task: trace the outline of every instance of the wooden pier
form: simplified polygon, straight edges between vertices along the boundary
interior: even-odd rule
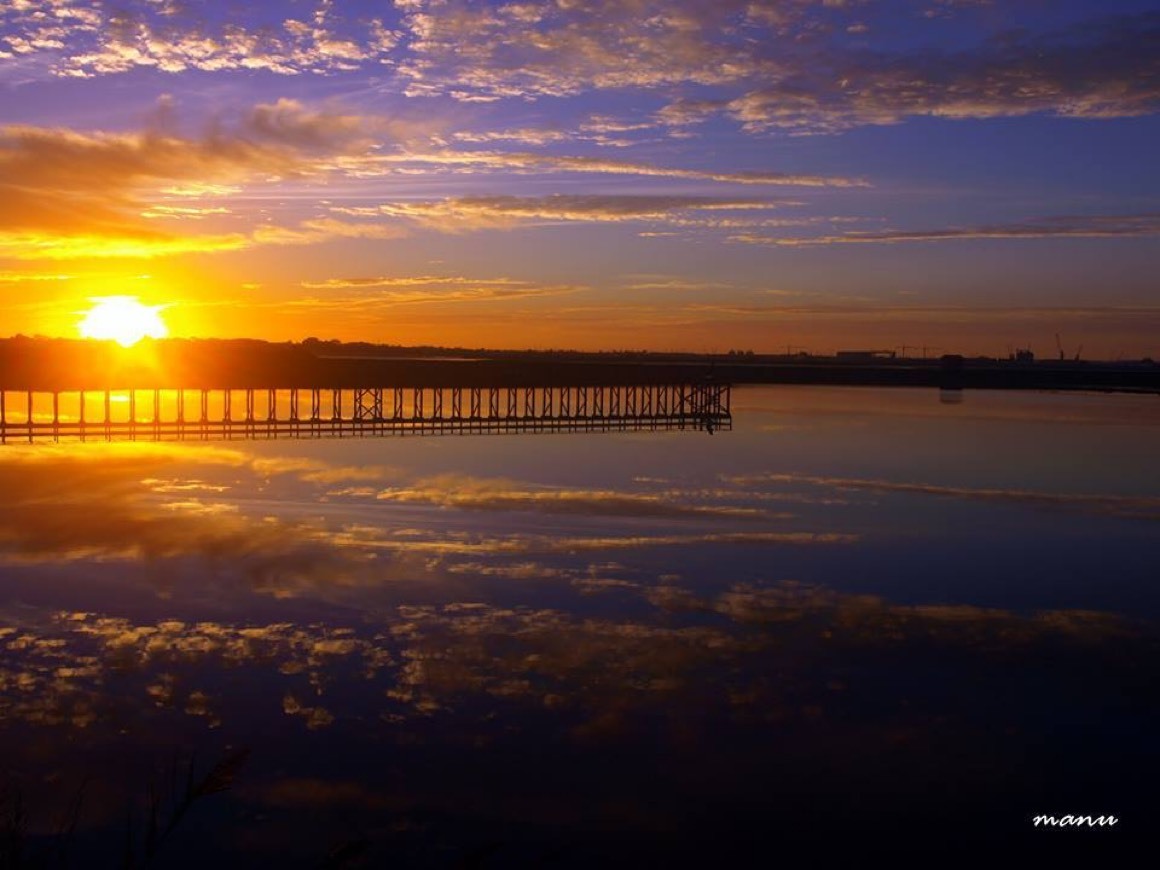
[[[500,433],[691,430],[711,432],[732,429],[729,384],[707,383],[641,383],[584,385],[319,387],[289,388],[183,388],[44,390],[0,390],[0,444],[75,441],[203,441],[241,439],[364,437],[399,435],[478,434]]]

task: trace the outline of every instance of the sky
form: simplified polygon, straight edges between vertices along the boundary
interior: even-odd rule
[[[95,297],[126,294],[160,307],[172,335],[344,340],[485,347],[787,352],[880,347],[910,354],[1035,352],[1092,358],[1160,357],[1160,181],[1153,150],[1160,136],[1160,8],[1141,0],[546,0],[539,2],[300,0],[264,4],[167,0],[3,0],[0,4],[0,334],[73,336]]]

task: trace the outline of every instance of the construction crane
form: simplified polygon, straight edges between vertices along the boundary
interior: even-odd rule
[[[1055,340],[1057,347],[1060,362],[1061,361],[1065,360],[1065,352],[1064,352],[1059,333],[1057,332],[1055,335]]]

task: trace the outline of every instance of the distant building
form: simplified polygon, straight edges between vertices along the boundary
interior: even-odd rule
[[[836,355],[836,358],[841,361],[863,361],[861,362],[889,359],[894,359],[896,355],[895,351],[891,350],[839,350]]]

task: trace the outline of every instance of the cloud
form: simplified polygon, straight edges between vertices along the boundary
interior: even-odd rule
[[[855,535],[715,525],[719,523],[769,523],[785,515],[719,501],[718,494],[539,487],[511,481],[446,475],[408,480],[389,468],[334,466],[305,458],[256,456],[231,449],[158,444],[89,445],[85,450],[11,447],[0,456],[0,486],[7,495],[0,509],[0,558],[17,564],[120,560],[154,563],[190,558],[227,577],[239,577],[261,591],[291,597],[305,588],[337,590],[372,579],[430,577],[432,557],[556,554],[696,546],[843,546],[858,540]],[[513,512],[698,522],[693,528],[645,534],[633,529],[624,534],[484,534],[440,528],[404,533],[381,520],[385,505],[426,505],[458,511]],[[311,486],[308,501],[371,500],[384,507],[337,512],[344,524],[294,512],[273,517],[256,517],[233,494],[260,481],[268,499],[283,493],[300,501],[303,483]],[[213,472],[214,468],[235,470],[228,478]]]
[[[101,559],[157,560],[196,556],[259,585],[288,589],[299,583],[323,579],[335,582],[364,573],[373,557],[338,544],[329,530],[318,524],[288,520],[267,521],[242,514],[231,504],[220,505],[190,499],[188,492],[178,493],[176,499],[155,490],[157,478],[173,478],[172,470],[193,463],[201,470],[215,466],[250,469],[255,475],[288,474],[301,480],[327,483],[352,479],[383,479],[381,469],[343,469],[307,460],[262,459],[229,449],[135,445],[89,445],[84,451],[10,448],[0,453],[0,487],[6,495],[0,510],[0,555],[19,562],[47,562]]]
[[[686,278],[663,276],[645,276],[640,279],[625,284],[623,289],[631,291],[648,292],[654,291],[673,292],[715,292],[725,290],[734,289],[732,285],[723,282],[691,281]]]
[[[442,475],[383,490],[376,494],[378,501],[427,504],[460,509],[495,511],[531,511],[550,514],[575,514],[611,516],[755,519],[768,518],[764,512],[743,507],[678,503],[662,495],[625,492],[616,490],[598,490],[532,486],[502,479],[484,479],[451,475]]]
[[[1002,34],[981,45],[958,51],[930,50],[922,54],[882,53],[834,48],[820,52],[772,83],[712,106],[701,104],[701,116],[718,107],[753,131],[775,129],[809,132],[834,132],[858,126],[892,124],[913,116],[932,116],[953,119],[1009,117],[1039,114],[1091,119],[1139,116],[1156,112],[1160,98],[1160,13],[1151,12],[1138,15],[1097,18],[1058,33],[1038,34],[1017,31]],[[669,114],[680,121],[683,108],[677,103]]]
[[[557,4],[517,27],[499,10],[453,2],[425,5],[404,21],[412,35],[399,69],[412,94],[447,94],[465,100],[572,95],[592,90],[714,86],[718,90],[742,92],[712,99],[678,98],[657,112],[658,122],[680,128],[723,112],[751,131],[833,132],[863,125],[896,123],[908,117],[987,118],[1044,113],[1070,117],[1109,118],[1153,113],[1160,99],[1157,62],[1160,15],[1095,18],[1059,33],[1007,32],[958,50],[932,48],[921,53],[868,51],[849,39],[873,30],[887,32],[923,6],[910,3],[894,10],[834,3],[613,3]],[[970,26],[966,39],[987,30]],[[866,13],[879,17],[868,24]]]
[[[448,2],[414,4],[402,21],[408,37],[408,54],[400,60],[399,71],[411,95],[448,94],[464,101],[573,95],[594,89],[650,88],[676,84],[720,85],[748,77],[762,68],[762,61],[744,41],[726,36],[726,28],[748,5],[740,0],[682,4],[613,0],[593,0],[585,3],[513,4],[497,7],[452,0]]]
[[[784,581],[774,583],[736,584],[719,593],[706,595],[668,584],[646,588],[643,595],[657,606],[672,612],[718,612],[737,623],[779,629],[798,624],[808,632],[823,624],[838,642],[867,648],[930,638],[949,648],[972,648],[996,645],[1023,647],[1058,638],[1075,644],[1077,653],[1091,642],[1118,642],[1131,637],[1146,637],[1149,632],[1115,614],[1082,610],[1042,611],[1026,616],[1002,609],[950,603],[896,604],[875,595],[843,593],[826,586]]]
[[[573,135],[560,130],[535,128],[520,128],[507,130],[478,132],[464,131],[456,133],[451,137],[456,141],[474,144],[511,141],[527,145],[540,146],[555,142],[572,141]]]
[[[295,226],[265,226],[255,229],[250,236],[251,243],[261,245],[289,245],[314,244],[335,239],[395,239],[405,237],[408,233],[403,227],[372,223],[345,222],[330,218],[319,218],[304,221]]]
[[[824,187],[867,187],[869,182],[859,178],[759,171],[738,171],[728,172],[660,166],[655,164],[582,156],[560,156],[523,152],[439,150],[422,152],[400,152],[338,162],[353,175],[372,175],[395,172],[411,172],[421,167],[438,167],[451,171],[498,170],[521,172],[602,174],[668,178],[745,185]]]
[[[894,124],[907,117],[988,118],[1042,113],[1087,118],[1126,117],[1154,112],[1160,100],[1157,54],[1160,46],[1160,15],[1104,16],[1055,32],[1014,31],[993,33],[977,4],[942,5],[938,12],[959,14],[962,25],[955,49],[871,51],[861,46],[862,34],[915,26],[913,16],[930,12],[929,4],[913,3],[877,8],[863,4],[792,2],[661,2],[607,0],[539,6],[531,16],[513,16],[518,6],[495,7],[452,0],[415,5],[403,20],[406,51],[397,67],[411,94],[445,94],[465,101],[574,95],[590,91],[682,87],[703,92],[708,86],[734,95],[710,99],[681,97],[659,112],[658,121],[681,127],[722,111],[751,131],[831,132],[869,124]]]
[[[773,483],[805,484],[843,490],[859,490],[871,492],[927,495],[977,501],[1018,504],[1145,520],[1160,520],[1160,497],[1073,493],[1052,493],[1013,489],[985,489],[867,479],[770,473],[760,475],[738,476],[727,478],[732,483],[748,486]]]
[[[144,259],[184,254],[240,250],[251,245],[245,235],[238,233],[210,235],[176,236],[165,233],[142,230],[131,224],[121,226],[110,223],[88,233],[62,232],[59,227],[30,232],[0,232],[0,256],[23,260],[68,260],[98,258],[139,258]]]
[[[286,76],[366,74],[409,96],[447,97],[467,103],[572,96],[598,91],[645,91],[669,100],[650,117],[677,135],[708,117],[724,113],[752,132],[826,133],[867,125],[894,124],[911,117],[988,118],[1041,114],[1101,119],[1152,114],[1160,103],[1160,14],[1150,11],[1132,15],[1093,15],[1062,30],[1036,29],[1015,11],[1001,15],[988,4],[921,0],[887,4],[800,0],[562,0],[552,3],[483,3],[470,0],[418,0],[383,8],[378,16],[326,5],[314,15],[291,19],[279,5],[259,4],[232,10],[195,0],[182,4],[182,15],[167,15],[153,3],[72,6],[47,0],[23,0],[0,7],[0,54],[14,75],[84,77],[118,75],[141,68],[172,75],[193,71],[216,75],[263,72]],[[459,141],[521,141],[542,145],[558,140],[551,132],[518,127],[489,133],[464,133]],[[637,128],[627,121],[612,131],[596,120],[573,131],[601,144],[628,144],[614,134]],[[906,33],[913,48],[867,47],[879,33]],[[954,16],[953,38],[938,19]]]
[[[126,3],[108,8],[98,4],[81,7],[45,0],[21,0],[0,14],[0,23],[6,24],[8,49],[23,55],[44,54],[52,59],[50,70],[57,76],[83,78],[124,73],[137,68],[151,68],[170,75],[194,70],[211,73],[235,71],[264,71],[288,76],[307,72],[325,74],[353,70],[366,63],[388,60],[400,36],[375,18],[347,21],[338,17],[328,5],[309,21],[286,19],[280,7],[250,7],[248,16],[222,15],[216,4],[182,3],[180,15],[156,4]]]
[[[655,132],[658,128],[656,121],[623,120],[603,115],[593,115],[587,120],[565,130],[558,126],[544,127],[527,127],[480,131],[468,130],[456,132],[450,137],[453,141],[471,144],[484,144],[496,142],[516,142],[523,145],[540,147],[561,143],[591,142],[604,147],[627,147],[639,144],[646,140],[629,138],[623,134],[647,131]]]
[[[657,111],[655,117],[658,122],[669,127],[681,127],[701,123],[707,120],[720,112],[724,106],[724,102],[720,100],[692,100],[684,98],[680,98],[667,104]]]
[[[298,154],[320,153],[327,156],[338,153],[359,153],[375,144],[371,132],[391,129],[393,125],[383,120],[337,111],[311,109],[296,99],[280,98],[273,103],[259,103],[243,115],[236,135],[241,139],[288,147]]]
[[[334,278],[318,281],[303,281],[300,286],[312,289],[363,289],[460,286],[483,287],[525,287],[528,283],[510,278],[473,278],[461,276],[429,276],[377,276]]]
[[[639,535],[634,534],[593,536],[529,535],[524,534],[485,536],[448,535],[439,537],[409,537],[403,540],[384,537],[374,530],[361,530],[350,539],[362,547],[386,550],[445,555],[563,554],[590,552],[695,546],[699,545],[796,547],[849,545],[859,540],[858,535],[842,533],[752,531],[748,532],[712,532],[677,534]]]
[[[368,145],[368,122],[358,116],[310,109],[297,101],[282,99],[272,104],[259,104],[243,115],[232,129],[216,124],[198,138],[152,129],[131,133],[86,132],[15,124],[0,128],[0,184],[12,189],[110,197],[117,202],[130,191],[156,184],[186,182],[202,184],[222,183],[259,176],[296,177],[318,171],[309,157],[320,152],[327,155],[362,152]]]
[[[0,274],[0,285],[9,284],[16,284],[32,282],[67,281],[71,280],[72,276],[63,274],[21,273],[6,272]]]
[[[213,209],[190,212],[187,204],[172,206],[156,201],[164,189],[322,177],[329,169],[328,161],[338,155],[362,153],[368,147],[370,124],[358,116],[310,109],[290,99],[255,106],[230,128],[217,123],[198,138],[152,129],[130,133],[84,132],[67,129],[13,125],[0,128],[0,252],[20,258],[55,258],[101,256],[154,256],[195,251],[232,250],[256,244],[304,243],[339,237],[387,237],[391,230],[339,224],[320,219],[290,229],[177,235],[158,229],[148,217],[216,213]]]
[[[742,234],[730,236],[731,241],[749,244],[785,247],[804,247],[839,244],[888,244],[990,239],[1118,238],[1134,238],[1160,235],[1160,214],[1128,215],[1056,216],[1020,223],[997,224],[915,231],[852,232],[843,234],[813,237],[788,237]]]
[[[302,282],[301,286],[313,290],[329,291],[326,296],[314,296],[283,300],[277,303],[278,307],[295,306],[366,314],[376,310],[408,305],[519,301],[574,293],[580,288],[567,285],[546,286],[508,278],[476,279],[460,276],[364,276]]]
[[[1024,616],[1001,610],[954,604],[896,605],[875,596],[845,594],[826,587],[787,583],[727,584],[722,590],[699,593],[667,583],[646,585],[642,594],[664,614],[663,620],[579,617],[559,610],[496,607],[481,603],[400,608],[401,621],[391,632],[403,645],[395,686],[386,695],[400,706],[395,722],[457,708],[465,698],[509,705],[519,701],[572,721],[571,737],[584,741],[614,737],[636,717],[649,717],[651,735],[661,722],[703,722],[706,716],[729,723],[756,714],[762,722],[815,719],[826,709],[843,708],[841,693],[851,688],[874,698],[884,741],[896,738],[893,724],[916,715],[912,679],[880,681],[879,674],[910,674],[910,667],[934,647],[951,667],[1008,669],[1010,656],[1044,649],[1077,662],[1094,655],[1125,666],[1155,642],[1152,634],[1113,615],[1080,611],[1053,611]],[[856,674],[835,675],[832,665],[835,650],[869,664]],[[945,715],[959,708],[944,707],[942,694],[917,701]],[[856,745],[863,751],[867,720],[859,715]],[[1095,681],[1103,666],[1079,671]],[[775,682],[765,678],[774,662],[780,676]],[[704,613],[724,617],[707,622]]]
[[[142,217],[150,218],[196,220],[215,215],[230,214],[230,209],[220,206],[202,207],[155,205],[140,213]]]
[[[465,197],[425,203],[392,203],[375,208],[358,205],[333,205],[331,211],[357,220],[318,217],[233,229],[248,216],[221,203],[189,205],[188,195],[229,196],[248,187],[289,182],[318,182],[339,175],[357,178],[384,174],[441,171],[633,175],[745,185],[854,186],[865,184],[859,179],[763,172],[717,172],[588,157],[485,151],[375,152],[372,146],[395,129],[392,123],[332,109],[315,109],[293,100],[282,99],[253,106],[229,123],[218,119],[199,137],[174,132],[172,103],[162,100],[153,126],[141,131],[116,133],[14,125],[0,129],[0,254],[19,259],[72,259],[92,257],[157,257],[193,252],[232,251],[258,246],[314,244],[336,239],[392,239],[406,235],[405,224],[383,220],[402,218],[440,228],[472,229],[531,221],[610,221],[658,219],[689,225],[731,228],[784,225],[786,220],[691,217],[680,212],[773,207],[779,203],[722,197],[628,196]],[[165,228],[163,219],[207,224],[207,231],[177,233]]]
[[[118,707],[121,722],[125,717],[176,714],[213,717],[213,728],[234,711],[189,684],[192,679],[204,679],[206,663],[263,671],[280,686],[297,685],[314,697],[324,694],[325,674],[337,665],[353,669],[361,680],[371,680],[395,664],[380,635],[358,636],[353,628],[317,624],[193,622],[171,619],[149,622],[85,612],[52,612],[30,623],[26,612],[17,642],[3,643],[5,629],[0,629],[0,686],[21,688],[21,692],[0,692],[0,717],[87,728],[100,727],[94,708]],[[280,704],[283,714],[303,717],[305,727],[312,730],[332,724],[335,717],[321,706],[304,706],[288,691]],[[151,680],[142,696],[119,697],[107,687],[111,673],[139,670]]]
[[[109,227],[92,234],[62,234],[52,231],[0,233],[0,254],[23,260],[51,259],[56,260],[99,258],[154,258],[190,253],[234,251],[265,245],[311,245],[338,239],[396,239],[406,237],[406,228],[379,224],[344,222],[328,218],[317,218],[286,226],[266,225],[245,233],[175,235],[140,230],[130,226],[123,229]]]
[[[1005,728],[1019,732],[1006,748],[1019,755],[1038,726],[1075,707],[1076,698],[1149,709],[1156,635],[1154,628],[1100,612],[1054,611],[1027,615],[960,604],[897,605],[874,596],[845,594],[829,587],[790,583],[732,583],[727,580],[714,589],[693,591],[669,581],[642,587],[648,601],[614,613],[497,605],[466,596],[445,604],[402,604],[347,623],[310,611],[298,622],[156,619],[88,612],[46,612],[24,605],[0,613],[0,716],[6,721],[85,730],[61,733],[54,760],[102,757],[91,750],[128,728],[135,733],[189,733],[186,718],[212,712],[230,732],[285,733],[342,723],[344,746],[381,746],[385,727],[401,744],[464,748],[492,756],[496,738],[516,747],[542,746],[567,775],[584,778],[590,757],[569,744],[664,747],[660,762],[695,782],[698,795],[737,797],[736,762],[753,759],[751,741],[721,741],[721,735],[793,734],[795,752],[774,758],[782,781],[818,783],[819,759],[840,760],[835,775],[820,782],[838,791],[848,786],[851,771],[870,777],[882,771],[875,757],[917,757],[916,776],[929,779],[931,763],[953,775],[965,757],[994,761],[995,740],[974,743],[964,738]],[[396,788],[370,789],[351,782],[277,778],[250,784],[246,796],[285,810],[365,809],[371,818],[463,805],[465,795],[494,804],[530,794],[542,771],[497,761],[505,776],[459,780],[442,777],[431,787],[426,753],[399,753]],[[930,675],[932,659],[943,679],[1002,688],[1002,697],[1034,690],[1035,705],[983,704],[956,691],[915,692]],[[657,794],[662,819],[683,819],[690,791]],[[591,793],[555,800],[549,812],[573,816],[592,804]],[[123,789],[141,787],[110,770],[101,782],[120,808]],[[938,723],[937,753],[924,753],[932,722]],[[519,798],[518,817],[527,820],[527,804]]]
[[[428,227],[444,231],[503,229],[536,222],[615,222],[653,220],[680,221],[680,215],[699,211],[729,209],[776,208],[777,203],[740,199],[687,196],[627,195],[557,195],[541,197],[493,196],[462,197],[425,202],[398,202],[380,205],[377,210],[381,214],[409,219]]]

